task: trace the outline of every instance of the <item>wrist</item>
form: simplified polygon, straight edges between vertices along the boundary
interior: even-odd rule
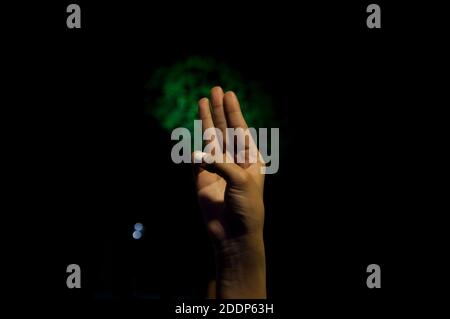
[[[221,242],[219,247],[216,247],[217,277],[217,296],[220,298],[252,298],[257,299],[266,297],[265,266],[265,260],[264,245],[262,237],[247,237],[245,236],[241,238],[225,240]]]

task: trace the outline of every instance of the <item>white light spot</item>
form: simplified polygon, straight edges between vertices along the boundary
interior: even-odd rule
[[[136,230],[137,231],[134,231],[132,235],[134,239],[138,240],[139,239],[142,237],[142,233],[140,231]]]
[[[134,225],[134,229],[137,231],[142,231],[144,227],[142,223],[137,223]]]

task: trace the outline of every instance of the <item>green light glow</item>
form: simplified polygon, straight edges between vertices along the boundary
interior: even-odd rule
[[[274,117],[271,98],[261,87],[259,83],[243,79],[241,75],[224,63],[220,63],[211,58],[206,58],[193,56],[167,67],[161,67],[155,71],[148,84],[147,88],[151,96],[158,96],[158,98],[147,101],[147,112],[154,116],[160,123],[162,127],[168,130],[172,130],[177,127],[185,127],[193,131],[193,122],[197,117],[197,103],[200,98],[209,96],[210,89],[216,85],[220,85],[225,91],[232,90],[236,93],[240,101],[242,110],[249,126],[257,128],[274,126]]]

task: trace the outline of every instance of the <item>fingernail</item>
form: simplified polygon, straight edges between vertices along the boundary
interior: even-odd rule
[[[202,163],[203,158],[206,154],[206,153],[199,151],[195,151],[194,154],[194,163]]]

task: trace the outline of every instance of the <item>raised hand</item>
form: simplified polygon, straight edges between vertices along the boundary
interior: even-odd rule
[[[238,163],[236,154],[231,154],[227,148],[227,128],[242,128],[237,134],[244,134],[248,128],[240,108],[239,101],[233,92],[224,93],[220,87],[214,87],[211,91],[211,99],[203,98],[199,101],[199,116],[202,121],[203,132],[209,128],[216,128],[220,130],[224,138],[224,143],[222,151],[223,161],[216,161],[209,163],[204,157],[202,163],[194,164],[196,179],[196,186],[199,203],[204,214],[206,225],[213,239],[217,257],[217,297],[222,298],[266,298],[265,277],[265,264],[263,236],[264,210],[263,198],[264,176],[261,172],[262,162],[259,154],[252,154],[252,146],[256,145],[250,137],[244,138],[243,153],[244,162]],[[200,156],[194,152],[193,158]]]

